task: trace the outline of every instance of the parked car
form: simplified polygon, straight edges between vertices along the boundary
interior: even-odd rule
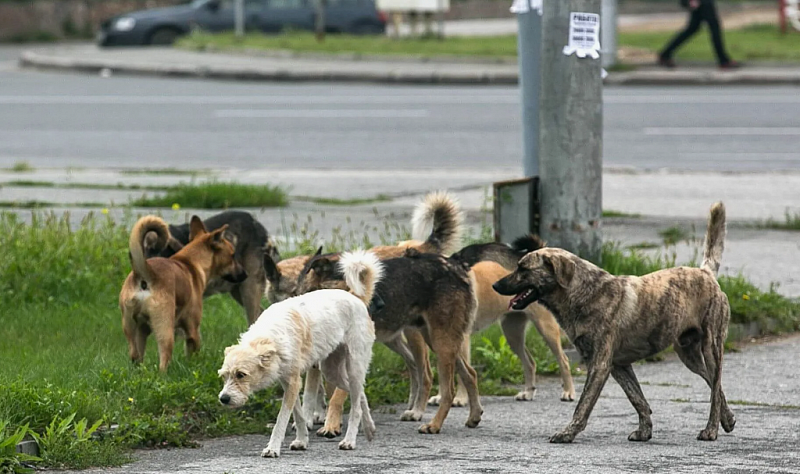
[[[234,30],[234,0],[194,0],[189,4],[137,11],[112,18],[103,23],[97,37],[97,43],[102,46],[145,45],[171,45],[179,36],[189,33],[193,27],[212,32]],[[270,33],[279,33],[286,29],[308,30],[313,31],[316,17],[314,0],[245,0],[245,24],[247,29]],[[386,16],[377,10],[373,0],[328,0],[325,13],[326,31],[330,33],[367,34],[384,34],[386,27]]]

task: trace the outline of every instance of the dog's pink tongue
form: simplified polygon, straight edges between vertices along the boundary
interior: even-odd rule
[[[513,310],[514,308],[513,309],[514,304],[520,300],[523,296],[524,292],[517,295],[509,301],[508,308],[508,310]]]

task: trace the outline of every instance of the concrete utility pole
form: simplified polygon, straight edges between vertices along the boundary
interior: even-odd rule
[[[615,64],[617,60],[617,0],[602,0],[601,25],[601,53],[602,68],[609,68]]]
[[[234,5],[235,35],[240,38],[244,36],[245,30],[245,11],[244,0],[235,0]]]
[[[540,61],[542,46],[542,20],[541,11],[537,9],[532,9],[525,3],[526,11],[517,12],[518,26],[518,57],[520,72],[520,88],[522,99],[523,155],[523,170],[526,177],[539,176],[539,99],[541,83],[541,76]],[[536,228],[530,231],[537,232]]]
[[[600,60],[588,56],[580,58],[577,54],[565,55],[563,49],[570,39],[570,12],[600,13],[602,0],[550,0],[545,2],[543,15],[542,72],[542,84],[540,102],[540,201],[541,209],[540,234],[550,245],[566,249],[598,263],[601,254],[602,176],[602,89]]]

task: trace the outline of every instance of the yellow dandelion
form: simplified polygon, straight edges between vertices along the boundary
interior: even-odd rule
[[[109,212],[108,208],[103,208],[102,207],[101,212],[103,215],[107,215]]]
[[[177,203],[173,203],[172,206],[172,210],[176,211],[180,209],[180,205]]]
[[[743,300],[748,300],[750,299],[749,295],[745,294],[743,294],[742,297]]]
[[[129,397],[128,400],[131,404],[132,403],[134,402],[134,399],[131,397]]]

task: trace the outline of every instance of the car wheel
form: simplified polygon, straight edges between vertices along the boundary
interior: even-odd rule
[[[180,34],[179,32],[172,28],[159,28],[151,33],[149,37],[149,45],[172,45]]]

